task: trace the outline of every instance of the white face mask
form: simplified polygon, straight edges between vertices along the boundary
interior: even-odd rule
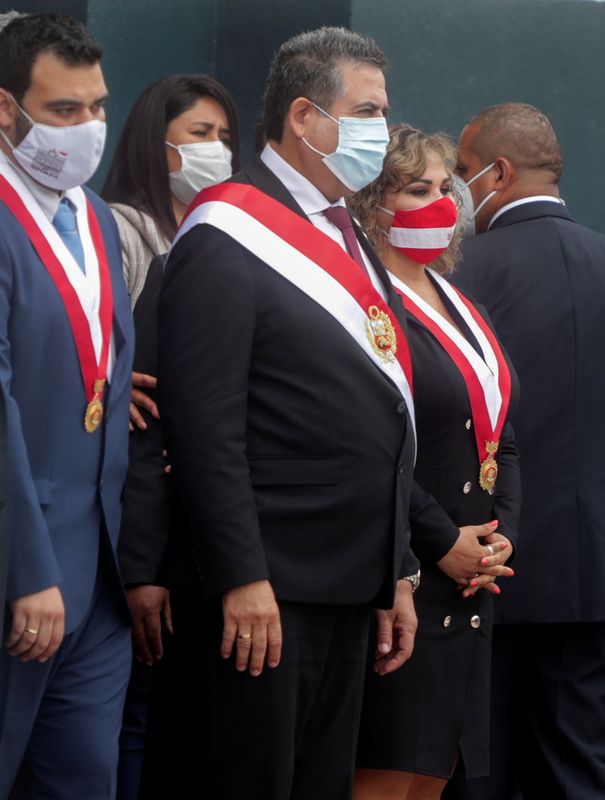
[[[471,184],[495,166],[495,162],[491,162],[474,176],[467,182],[461,181],[456,185],[462,197],[463,209],[461,216],[467,220],[466,228],[462,235],[466,238],[475,235],[475,221],[477,216],[483,207],[498,193],[495,189],[485,197],[475,209],[474,204],[469,188]]]
[[[232,175],[232,152],[222,141],[200,142],[178,145],[174,145],[166,141],[166,145],[178,151],[182,161],[180,170],[169,173],[170,190],[175,197],[187,206],[191,203],[200,190],[224,181]]]
[[[69,126],[53,126],[36,122],[14,101],[16,106],[30,122],[32,126],[24,138],[18,145],[13,146],[2,130],[0,133],[11,149],[15,159],[25,172],[39,183],[51,189],[61,191],[79,186],[87,182],[97,169],[103,153],[106,136],[106,123],[100,120],[92,120],[88,122]]]

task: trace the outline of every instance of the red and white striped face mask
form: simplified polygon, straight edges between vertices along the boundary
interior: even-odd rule
[[[390,244],[409,258],[419,264],[427,264],[432,262],[446,250],[450,243],[456,226],[458,211],[455,203],[450,196],[445,196],[420,208],[408,210],[399,209],[394,211],[379,206],[381,210],[393,217],[392,225],[387,235]]]

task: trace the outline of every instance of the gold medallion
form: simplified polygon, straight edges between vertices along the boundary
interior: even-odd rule
[[[494,457],[498,449],[499,442],[492,442],[488,441],[486,444],[486,450],[488,454],[485,460],[481,463],[479,475],[479,481],[481,488],[487,491],[492,492],[495,486],[498,473],[498,465]]]
[[[94,433],[100,427],[103,417],[104,410],[101,399],[101,395],[104,390],[105,384],[105,380],[95,380],[94,385],[94,392],[93,397],[87,406],[84,419],[84,427],[87,433]]]
[[[392,363],[395,359],[395,354],[397,350],[397,342],[396,333],[392,323],[388,315],[377,307],[373,305],[368,308],[368,316],[365,323],[368,338],[372,347],[382,360]]]

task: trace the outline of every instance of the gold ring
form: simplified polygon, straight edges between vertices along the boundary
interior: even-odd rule
[[[38,630],[31,628],[25,628],[25,632],[35,636],[39,635],[38,634]]]
[[[241,639],[246,640],[251,639],[251,636],[253,636],[249,633],[245,634],[240,634],[238,635],[238,639]]]

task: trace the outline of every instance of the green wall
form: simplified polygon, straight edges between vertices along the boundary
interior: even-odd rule
[[[154,79],[173,72],[208,71],[222,81],[234,95],[241,117],[245,156],[252,153],[253,127],[259,115],[264,79],[271,57],[279,43],[294,33],[323,24],[341,24],[375,37],[389,57],[388,89],[393,118],[456,136],[468,117],[485,105],[510,100],[529,102],[542,108],[551,118],[560,136],[566,161],[562,190],[571,213],[580,221],[605,233],[605,216],[601,188],[605,179],[605,160],[601,146],[605,127],[604,79],[605,71],[605,3],[597,0],[380,0],[325,0],[318,2],[259,0],[55,0],[0,2],[0,10],[53,11],[71,14],[86,22],[105,48],[104,66],[111,93],[109,148],[96,183],[100,183],[127,112],[140,91]]]

